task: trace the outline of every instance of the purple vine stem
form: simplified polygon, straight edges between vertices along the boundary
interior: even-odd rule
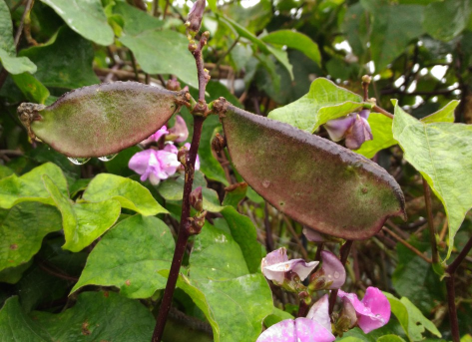
[[[457,269],[472,248],[472,236],[456,258],[446,269],[447,276],[446,280],[446,284],[448,303],[448,307],[450,323],[451,333],[453,342],[460,342],[460,336],[455,300],[455,273]]]
[[[342,246],[340,249],[340,260],[343,266],[346,264],[353,241],[351,240],[347,240]],[[338,290],[336,289],[332,290],[329,299],[329,311],[330,315],[332,314],[336,300]]]
[[[172,263],[169,275],[151,342],[160,342],[162,337],[170,308],[184,254],[186,250],[188,240],[191,235],[191,222],[189,221],[190,211],[190,194],[192,190],[196,159],[202,131],[203,123],[206,117],[208,111],[208,107],[205,101],[205,89],[209,79],[208,72],[204,69],[204,65],[201,50],[206,44],[209,34],[204,32],[197,47],[191,43],[189,49],[196,60],[199,88],[199,97],[198,102],[192,110],[194,121],[193,136],[191,146],[185,167],[185,179],[180,226]]]

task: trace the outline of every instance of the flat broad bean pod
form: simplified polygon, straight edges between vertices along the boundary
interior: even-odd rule
[[[20,118],[32,138],[38,138],[56,150],[69,157],[80,158],[100,157],[116,153],[126,148],[136,144],[148,137],[168,121],[173,114],[178,111],[181,105],[187,102],[189,94],[185,92],[174,92],[135,82],[116,82],[85,87],[66,93],[50,106],[27,103],[22,104],[17,108]]]

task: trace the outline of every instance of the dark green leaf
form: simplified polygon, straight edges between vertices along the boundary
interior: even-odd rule
[[[46,100],[50,94],[48,89],[39,81],[35,77],[29,73],[22,73],[17,75],[12,75],[12,79],[25,96],[27,100],[31,102],[44,104]]]
[[[395,115],[393,123],[393,135],[404,151],[404,158],[418,170],[428,182],[434,192],[444,205],[448,217],[449,243],[448,258],[452,250],[454,238],[464,219],[465,215],[472,206],[472,195],[464,189],[472,178],[472,151],[470,147],[472,143],[472,126],[447,122],[424,123],[414,118],[403,111],[395,101]],[[449,105],[446,110],[452,110],[453,105]]]
[[[157,272],[170,268],[174,247],[174,241],[168,227],[160,220],[154,217],[145,217],[138,215],[123,220],[107,233],[96,246],[88,258],[87,264],[79,280],[71,291],[71,293],[86,285],[114,286],[120,289],[121,294],[130,298],[147,298],[152,296],[156,290],[163,289],[167,280]]]
[[[24,72],[35,73],[37,69],[36,65],[27,57],[18,57],[9,55],[7,51],[0,49],[0,59],[4,68],[11,74],[15,74],[13,75],[24,73]]]
[[[16,55],[16,50],[13,38],[13,28],[12,21],[9,8],[5,0],[0,0],[0,48],[8,53],[8,54],[13,56]]]
[[[469,23],[472,10],[472,6],[469,0],[449,0],[447,1],[430,3],[426,8],[424,12],[424,17],[423,26],[426,32],[434,38],[443,41],[449,41],[461,33],[466,28]]]
[[[67,24],[71,28],[87,39],[101,45],[109,45],[113,43],[114,37],[113,31],[109,25],[100,0],[89,0],[85,1],[79,0],[41,0],[41,1],[54,9],[55,11]]]
[[[124,30],[125,34],[133,35],[137,35],[147,30],[153,30],[157,28],[161,28],[164,24],[164,22],[132,6],[125,2],[118,1],[113,8],[113,12],[119,15],[123,18],[124,22]]]
[[[78,252],[88,246],[110,228],[117,220],[121,212],[120,203],[113,199],[108,199],[101,202],[91,203],[79,202],[81,203],[73,203],[68,197],[61,193],[59,189],[47,174],[42,177],[45,186],[58,208],[61,212],[66,243],[61,247],[74,252]]]
[[[14,206],[11,210],[0,209],[0,270],[25,264],[39,251],[43,238],[49,233],[60,230],[62,226],[60,214],[56,208],[36,202],[25,202]]]
[[[43,329],[47,331],[54,341],[68,342],[83,341],[113,341],[128,342],[147,341],[151,340],[155,321],[151,313],[138,301],[130,300],[122,297],[118,294],[113,292],[84,292],[79,295],[77,302],[72,308],[58,314],[53,314],[45,312],[35,312],[31,314],[32,318],[40,324]]]
[[[336,85],[332,82],[326,79],[318,78],[311,84],[309,92],[304,96],[298,100],[286,106],[274,110],[270,112],[268,117],[272,119],[288,123],[293,126],[310,133],[314,132],[319,126],[330,120],[341,117],[353,112],[361,106],[362,102],[362,97]]]
[[[27,263],[25,263],[16,267],[10,267],[0,271],[0,283],[2,282],[12,284],[16,284],[21,278],[24,272],[31,266],[32,260],[31,260]]]

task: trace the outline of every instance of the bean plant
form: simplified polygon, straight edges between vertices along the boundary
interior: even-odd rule
[[[471,340],[470,272],[472,185],[472,131],[470,109],[471,11],[468,1],[265,1],[256,2],[203,0],[193,2],[126,0],[0,0],[0,100],[2,112],[0,119],[0,341],[317,341],[390,341],[451,340],[455,342]]]

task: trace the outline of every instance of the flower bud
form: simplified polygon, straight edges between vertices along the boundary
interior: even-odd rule
[[[201,212],[203,208],[202,189],[202,187],[200,186],[196,188],[190,193],[190,202],[191,206],[197,210],[197,211]]]
[[[206,5],[206,0],[197,0],[193,5],[189,13],[186,24],[190,33],[195,35],[200,29],[202,22],[203,15]]]
[[[179,91],[181,90],[181,86],[179,81],[175,78],[170,78],[166,83],[166,87],[168,90],[175,91]]]

